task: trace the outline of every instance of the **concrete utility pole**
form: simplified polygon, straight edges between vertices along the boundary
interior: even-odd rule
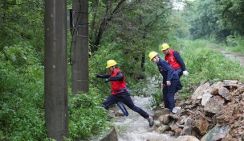
[[[73,44],[72,51],[72,91],[75,95],[76,94],[81,91],[84,92],[88,92],[89,85],[88,84],[88,57],[88,0],[73,0],[72,6],[73,12],[73,19],[72,46]]]
[[[63,141],[65,136],[67,135],[68,130],[67,97],[67,60],[66,45],[67,41],[66,36],[66,24],[67,26],[66,17],[66,0],[45,0],[45,15],[44,19],[45,25],[45,87],[45,119],[48,137],[49,137],[58,141]]]

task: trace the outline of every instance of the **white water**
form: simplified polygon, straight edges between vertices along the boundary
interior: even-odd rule
[[[150,128],[147,120],[142,117],[137,113],[131,110],[130,111],[128,107],[125,107],[128,109],[129,115],[128,117],[120,117],[116,118],[114,123],[117,129],[119,141],[171,141],[174,139],[168,135],[164,134],[160,134],[154,131],[153,132],[153,128]],[[139,97],[135,96],[137,97],[132,97],[133,100],[135,105],[141,108],[147,112],[151,115],[153,115],[153,111],[150,108],[150,104],[151,98],[147,97]]]

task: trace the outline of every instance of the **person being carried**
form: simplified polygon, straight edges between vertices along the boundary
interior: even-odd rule
[[[159,57],[157,52],[153,51],[152,50],[149,54],[149,57],[150,61],[154,62],[157,66],[159,70],[159,71],[163,77],[163,97],[165,108],[167,108],[172,112],[175,106],[175,102],[174,98],[175,94],[178,90],[179,81],[179,77],[176,71],[173,70],[168,63]]]
[[[151,116],[146,112],[140,108],[135,105],[134,104],[131,98],[126,85],[125,77],[117,65],[117,62],[114,60],[109,60],[108,59],[106,68],[109,69],[110,74],[103,75],[97,74],[97,77],[107,79],[104,81],[110,82],[111,88],[111,95],[107,97],[107,99],[103,102],[103,106],[105,109],[109,109],[110,106],[116,103],[121,102],[128,106],[129,108],[138,113],[144,118],[148,120],[150,128],[151,127],[152,127],[154,123],[152,116]]]

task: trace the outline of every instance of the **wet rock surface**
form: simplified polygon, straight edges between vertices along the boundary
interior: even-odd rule
[[[187,138],[185,140],[196,140],[200,139],[202,141],[244,141],[244,84],[239,82],[236,80],[224,80],[224,81],[211,84],[208,82],[201,85],[197,88],[193,94],[189,99],[185,101],[181,101],[177,106],[181,107],[181,110],[176,114],[171,113],[166,109],[162,107],[156,109],[154,119],[156,120],[157,126],[154,126],[155,131],[161,133],[165,134],[169,134],[177,137],[178,135],[181,139],[179,140],[184,140],[183,138]]]

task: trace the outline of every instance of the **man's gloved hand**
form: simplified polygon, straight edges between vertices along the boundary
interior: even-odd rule
[[[189,74],[189,73],[186,69],[184,72],[183,70],[183,75],[188,76]]]
[[[105,80],[105,83],[109,82],[109,79],[107,77]]]
[[[170,81],[166,81],[166,85],[169,86],[171,85],[171,82]]]
[[[102,78],[102,75],[98,74],[96,74],[97,79],[98,78]]]

